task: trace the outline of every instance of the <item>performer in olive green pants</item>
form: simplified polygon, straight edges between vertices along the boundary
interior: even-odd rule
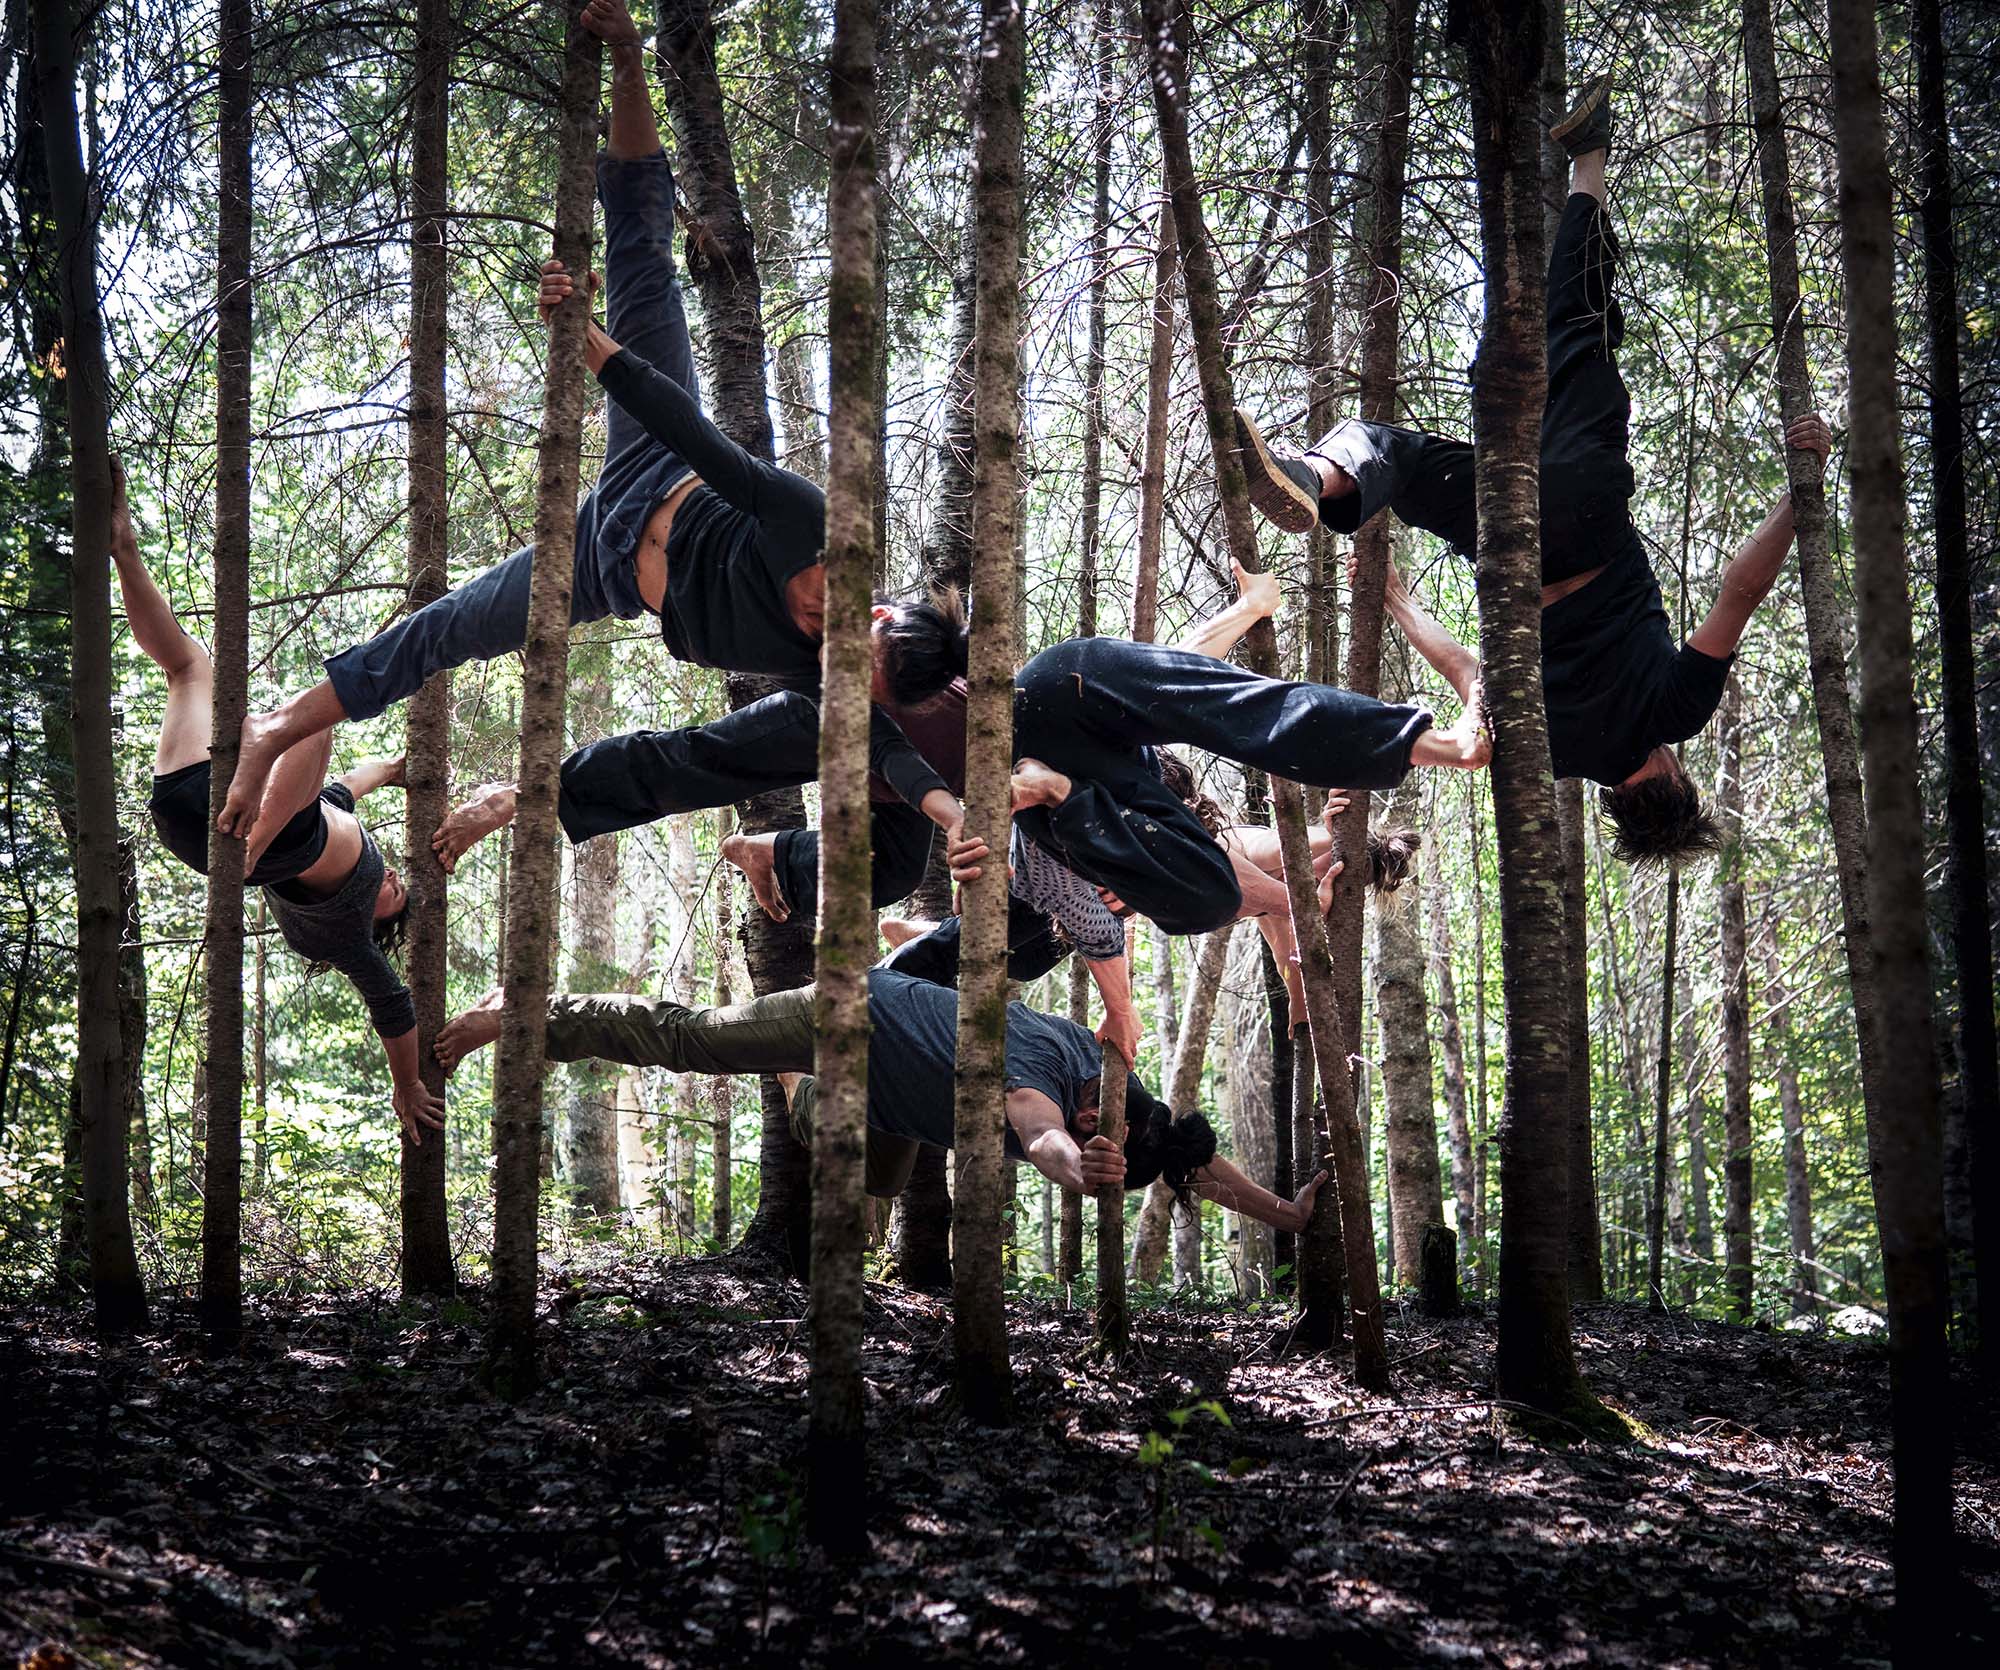
[[[621,995],[551,994],[548,1000],[546,1055],[551,1063],[595,1059],[714,1076],[745,1074],[812,1074],[814,1068],[813,987],[807,986],[728,1006],[686,1006],[657,998]],[[892,1198],[909,1181],[920,1143],[872,1126],[867,1131],[864,1184],[871,1197]],[[501,993],[497,990],[439,1032],[437,1054],[449,1072],[467,1054],[496,1040],[499,1032]],[[790,1088],[791,1125],[796,1139],[810,1150],[817,1102],[817,1079],[807,1075]]]

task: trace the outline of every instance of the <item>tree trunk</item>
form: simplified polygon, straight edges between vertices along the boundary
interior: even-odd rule
[[[1948,69],[1939,0],[1914,0],[1911,15],[1916,78],[1929,380],[1929,445],[1946,756],[1947,892],[1956,983],[1956,1049],[1972,1179],[1974,1265],[1980,1365],[1989,1381],[2000,1379],[2000,1067],[1996,1053],[1985,812],[1982,781],[1965,471],[1965,443],[1958,337],[1961,319],[1953,225],[1952,153],[1947,114]]]
[[[1818,1302],[1812,1215],[1812,1202],[1802,1098],[1790,1020],[1791,996],[1784,983],[1775,918],[1767,906],[1762,935],[1765,966],[1766,1034],[1779,1085],[1784,1148],[1786,1210],[1792,1265],[1789,1308],[1793,1317],[1811,1316]]]
[[[1168,1106],[1179,1113],[1197,1107],[1210,1034],[1234,925],[1212,931],[1202,939],[1187,991],[1187,1001],[1163,1094]],[[1194,1242],[1193,1268],[1177,1237],[1180,1231],[1174,1220],[1172,1192],[1162,1180],[1153,1183],[1134,1233],[1129,1268],[1134,1280],[1157,1282],[1171,1245],[1174,1252],[1176,1282],[1198,1275],[1198,1230]]]
[[[1725,1286],[1733,1320],[1746,1325],[1752,1320],[1754,1269],[1752,1238],[1753,1193],[1747,920],[1744,885],[1742,688],[1735,671],[1728,676],[1717,724],[1717,742],[1720,759],[1717,810],[1725,844],[1719,872],[1724,1094],[1724,1244]]]
[[[976,175],[968,169],[964,223],[952,279],[951,322],[943,400],[943,425],[935,453],[935,470],[928,513],[928,536],[920,556],[922,569],[931,585],[964,589],[970,584],[972,557],[972,503],[974,468],[974,403],[978,241]]]
[[[252,396],[252,86],[255,25],[249,0],[225,0],[220,15],[217,240],[217,458],[214,548],[214,677],[208,882],[205,926],[206,1006],[204,1053],[209,1075],[208,1139],[204,1159],[201,1296],[202,1325],[211,1350],[232,1350],[241,1336],[241,1133],[244,1028],[242,982],[244,842],[213,829],[235,770],[241,728],[247,708],[250,529],[250,404]]]
[[[1344,1036],[1324,922],[1319,912],[1300,792],[1295,782],[1272,779],[1274,811],[1301,955],[1313,1047],[1326,1098],[1335,1188],[1320,1195],[1313,1218],[1323,1235],[1337,1217],[1351,1297],[1357,1382],[1373,1390],[1388,1385],[1388,1365],[1363,1158],[1342,1048]],[[1224,349],[1218,288],[1188,136],[1186,14],[1176,0],[1144,0],[1143,19],[1148,42],[1155,111],[1173,205],[1181,268],[1230,555],[1249,572],[1260,568],[1258,541],[1234,435],[1234,391]],[[1310,1256],[1303,1263],[1301,1287],[1308,1305],[1298,1335],[1309,1347],[1329,1345],[1337,1298],[1316,1285],[1315,1265]],[[1259,672],[1274,676],[1279,668],[1275,634],[1265,620],[1245,639],[1246,663]]]
[[[1488,1170],[1491,1152],[1487,1084],[1486,923],[1481,822],[1478,814],[1480,786],[1469,776],[1467,785],[1470,814],[1473,892],[1474,1031],[1473,1035],[1474,1195],[1473,1230],[1474,1242],[1475,1290],[1483,1292],[1490,1278],[1488,1226]]]
[[[1572,1300],[1588,1302],[1604,1298],[1600,1226],[1594,1160],[1591,1057],[1588,1000],[1588,918],[1586,888],[1585,815],[1582,780],[1572,779],[1557,783],[1558,815],[1562,831],[1566,982],[1571,1047],[1567,1104],[1567,1138],[1569,1193],[1567,1249],[1568,1284]]]
[[[711,1234],[717,1251],[727,1252],[733,1229],[733,1144],[732,1121],[735,1085],[733,1077],[718,1074],[709,1081],[708,1094],[711,1125]],[[734,890],[726,881],[716,889],[716,905],[713,1001],[720,1008],[731,1003],[730,946]],[[717,845],[730,834],[730,811],[725,806],[717,814]]]
[[[268,909],[265,896],[260,888],[253,959],[254,975],[252,1057],[254,1108],[252,1193],[259,1196],[267,1186],[269,1161],[267,1135],[269,1079],[267,972]]]
[[[1011,827],[1013,673],[1019,659],[1017,542],[1019,418],[1020,200],[1025,61],[1023,12],[1015,0],[983,0],[974,123],[977,284],[972,590],[983,601],[971,643],[968,682],[965,823],[1005,853]],[[964,886],[955,1108],[953,1279],[954,1351],[960,1395],[969,1417],[986,1426],[1007,1420],[1012,1404],[1001,1256],[1004,1183],[1007,903],[1005,868],[989,865],[980,879]]]
[[[876,284],[876,74],[878,7],[874,0],[837,0],[829,68],[829,486],[826,511],[826,629],[820,739],[822,825],[820,911],[814,1011],[818,1102],[813,1132],[810,1416],[808,1439],[808,1524],[815,1543],[846,1556],[865,1549],[865,1421],[860,1362],[865,1231],[863,1178],[869,1063],[868,973],[877,940],[871,900],[872,849],[867,782],[872,663],[869,610],[876,556],[879,301]]]
[[[1433,1076],[1424,981],[1424,954],[1418,931],[1423,883],[1412,880],[1395,897],[1376,901],[1375,990],[1381,1037],[1381,1074],[1385,1111],[1385,1172],[1393,1226],[1391,1238],[1395,1279],[1406,1288],[1422,1285],[1425,1230],[1443,1223],[1442,1185],[1433,1097]],[[1394,826],[1420,810],[1412,778],[1390,800],[1389,822]]]
[[[1078,574],[1078,637],[1095,636],[1098,630],[1097,600],[1103,470],[1104,407],[1109,269],[1110,185],[1114,128],[1118,118],[1114,72],[1114,24],[1111,0],[1095,0],[1093,26],[1095,109],[1092,127],[1093,173],[1092,219],[1088,255],[1084,433],[1080,489],[1081,550]]]
[[[1843,271],[1846,287],[1850,438],[1848,450],[1860,673],[1860,729],[1867,809],[1867,889],[1882,1067],[1879,1095],[1867,1096],[1870,1168],[1880,1229],[1890,1334],[1895,1503],[1896,1662],[1914,1664],[1934,1654],[1940,1622],[1953,1616],[1952,1440],[1946,1335],[1949,1301],[1942,1215],[1942,1153],[1924,891],[1924,833],[1918,781],[1920,738],[1912,681],[1912,634],[1905,540],[1904,478],[1899,435],[1892,179],[1886,155],[1874,9],[1863,0],[1829,0],[1829,20]]]
[[[1280,972],[1267,944],[1263,947],[1261,963],[1271,1042],[1270,1096],[1272,1127],[1272,1174],[1269,1185],[1280,1197],[1290,1199],[1296,1191],[1292,1111],[1294,1074],[1297,1059],[1290,1021],[1290,1000]],[[1297,1239],[1290,1232],[1275,1232],[1272,1237],[1274,1291],[1296,1291]]]
[[[1539,422],[1545,398],[1545,243],[1542,218],[1539,113],[1545,18],[1539,8],[1509,9],[1469,2],[1459,16],[1466,40],[1485,279],[1485,307],[1473,401],[1479,537],[1478,590],[1486,700],[1494,742],[1492,777],[1498,847],[1507,1041],[1505,1102],[1500,1133],[1503,1197],[1496,1382],[1503,1395],[1572,1418],[1596,1407],[1575,1366],[1567,1285],[1569,1033],[1562,856],[1540,675]]]
[[[122,838],[118,847],[121,937],[119,962],[120,1030],[123,1072],[121,1100],[130,1135],[131,1201],[143,1219],[156,1222],[158,1210],[152,1158],[152,1143],[145,1096],[145,1059],[148,1024],[148,988],[143,943],[143,930],[134,839]],[[258,1106],[262,1107],[260,1079]],[[0,1083],[0,1096],[4,1096],[4,1083]]]
[[[1226,972],[1221,1004],[1223,1033],[1228,1058],[1224,1093],[1236,1163],[1254,1183],[1273,1189],[1274,1125],[1269,1058],[1271,1044],[1267,1001],[1262,985],[1266,944],[1255,932],[1240,936]],[[1236,1263],[1241,1297],[1258,1299],[1272,1292],[1273,1234],[1271,1227],[1246,1215],[1236,1214]]]
[[[1078,1191],[1063,1189],[1061,1197],[1060,1243],[1058,1257],[1058,1279],[1066,1286],[1079,1278],[1082,1268],[1083,1195]],[[1073,1024],[1088,1029],[1090,980],[1083,958],[1072,955],[1069,965],[1068,1014]]]
[[[741,445],[763,459],[773,457],[773,438],[764,373],[766,347],[756,246],[742,206],[715,59],[715,26],[708,0],[677,0],[662,8],[656,55],[674,127],[681,187],[692,207],[685,247],[687,271],[701,295],[708,350],[708,388],[704,401],[719,426]]]
[[[1473,1227],[1475,1220],[1475,1165],[1467,1102],[1466,1069],[1452,964],[1452,947],[1441,876],[1426,891],[1429,916],[1431,964],[1436,988],[1451,1163],[1457,1253],[1460,1284],[1470,1287],[1477,1281],[1473,1253]]]
[[[1868,901],[1866,812],[1848,678],[1844,615],[1829,547],[1829,529],[1822,461],[1815,452],[1787,449],[1786,465],[1794,518],[1800,590],[1805,615],[1808,661],[1840,892],[1847,970],[1852,996],[1864,1101],[1873,1108],[1885,1085]],[[1813,409],[1798,264],[1798,228],[1789,179],[1788,147],[1773,50],[1770,0],[1744,0],[1745,57],[1762,188],[1778,391],[1782,417],[1788,423]]]
[[[517,816],[514,822],[504,972],[506,1009],[496,1053],[494,1119],[494,1227],[491,1375],[502,1395],[521,1396],[537,1381],[535,1322],[549,950],[557,876],[557,784],[563,743],[570,599],[584,397],[582,353],[589,303],[581,289],[551,316],[539,459],[532,584],[523,659]],[[573,273],[590,271],[594,158],[601,54],[599,44],[566,6],[553,254]]]
[[[1173,280],[1177,249],[1173,204],[1170,195],[1160,203],[1155,237],[1154,282],[1150,311],[1146,412],[1141,471],[1138,539],[1131,637],[1138,642],[1153,642],[1156,638],[1160,563],[1163,549],[1166,464],[1174,342]]]
[[[1673,1041],[1673,1025],[1676,991],[1675,974],[1678,928],[1679,873],[1677,868],[1669,870],[1667,881],[1659,1043],[1656,1071],[1651,1193],[1649,1199],[1647,1234],[1648,1263],[1647,1268],[1648,1309],[1657,1313],[1665,1311],[1663,1280],[1665,1217],[1671,1159],[1669,1115]]]
[[[413,611],[444,595],[448,587],[447,498],[448,414],[446,383],[449,179],[448,164],[450,66],[453,46],[452,0],[419,0],[415,20],[411,115],[411,286],[408,502],[408,605]],[[433,676],[407,706],[405,751],[406,829],[405,871],[410,892],[407,968],[416,1017],[419,1065],[425,1086],[441,1098],[448,1096],[445,1076],[430,1047],[447,1016],[448,927],[446,877],[425,836],[442,822],[448,810],[451,679],[448,671]],[[401,1148],[402,1286],[406,1296],[450,1293],[455,1285],[447,1220],[446,1141],[441,1136]]]
[[[622,1208],[619,1173],[617,1089],[620,1072],[613,1064],[592,1060],[570,1062],[565,1071],[568,1092],[562,1160],[564,1175],[580,1212],[593,1217],[615,1220]],[[596,837],[573,849],[570,865],[571,894],[568,914],[568,990],[603,993],[624,988],[628,982],[619,967],[616,906],[620,889],[619,841],[616,833]],[[610,688],[599,680],[585,689],[578,706],[608,709]]]
[[[1339,256],[1342,233],[1333,213],[1336,172],[1347,160],[1336,156],[1332,112],[1332,87],[1351,12],[1335,9],[1330,0],[1311,0],[1305,15],[1306,38],[1302,45],[1302,127],[1307,153],[1305,252],[1307,277],[1304,335],[1308,435],[1325,435],[1341,415],[1340,401],[1347,397],[1346,370],[1335,337],[1336,308],[1347,298],[1336,296],[1344,276]],[[1317,525],[1306,539],[1302,669],[1307,681],[1326,682],[1337,664],[1337,617],[1330,578],[1336,558],[1336,539],[1330,530]]]

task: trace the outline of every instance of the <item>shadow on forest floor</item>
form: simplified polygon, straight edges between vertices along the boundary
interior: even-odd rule
[[[547,1386],[513,1409],[477,1389],[480,1337],[469,1305],[425,1312],[368,1296],[268,1304],[240,1360],[205,1361],[184,1310],[161,1335],[103,1352],[71,1312],[26,1309],[0,1325],[0,1651],[57,1643],[82,1663],[193,1665],[640,1665],[955,1661],[1257,1665],[1886,1663],[1888,1503],[1887,1364],[1879,1345],[1733,1329],[1604,1305],[1579,1312],[1578,1346],[1594,1388],[1649,1431],[1638,1446],[1540,1447],[1472,1403],[1489,1385],[1493,1319],[1390,1320],[1397,1389],[1387,1400],[1356,1396],[1341,1358],[1279,1359],[1273,1320],[1234,1312],[1140,1312],[1138,1355],[1115,1372],[1088,1364],[1088,1317],[1021,1300],[1012,1304],[1019,1421],[1003,1436],[970,1429],[951,1404],[948,1305],[889,1286],[868,1290],[872,1556],[855,1574],[827,1569],[798,1547],[798,1476],[805,1424],[804,1289],[712,1262],[597,1266],[592,1299],[551,1291]],[[1960,1457],[1958,1512],[1966,1567],[1990,1598],[2000,1586],[1991,1422],[1965,1419],[1985,1450]],[[1173,1438],[1176,1454],[1145,1466],[1146,1433]]]

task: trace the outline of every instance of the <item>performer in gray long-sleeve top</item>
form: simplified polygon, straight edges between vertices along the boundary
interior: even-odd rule
[[[400,943],[409,895],[355,811],[357,801],[375,788],[402,781],[402,760],[367,761],[338,779],[326,781],[331,733],[322,732],[280,756],[246,837],[246,880],[263,888],[281,936],[302,958],[340,970],[361,994],[391,1065],[395,1108],[410,1142],[420,1142],[420,1126],[442,1127],[443,1104],[425,1089],[419,1075],[414,1005],[389,956]],[[128,620],[139,646],[167,676],[168,694],[156,751],[150,810],[163,845],[197,873],[207,873],[213,671],[207,651],[183,630],[140,557],[122,469],[114,460],[112,555]]]

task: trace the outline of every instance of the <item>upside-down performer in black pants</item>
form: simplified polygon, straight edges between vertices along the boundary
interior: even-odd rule
[[[1629,861],[1673,861],[1720,849],[1719,833],[1670,746],[1700,733],[1719,704],[1741,635],[1784,565],[1794,534],[1787,492],[1727,565],[1716,604],[1684,644],[1676,645],[1657,581],[1628,508],[1636,484],[1629,457],[1630,399],[1616,363],[1625,323],[1612,289],[1618,253],[1606,207],[1605,166],[1611,134],[1609,75],[1588,82],[1571,112],[1551,131],[1573,158],[1572,190],[1551,248],[1547,293],[1547,392],[1540,457],[1543,679],[1554,773],[1601,784],[1600,803],[1617,830],[1616,853]],[[1297,458],[1268,447],[1252,419],[1239,411],[1236,428],[1254,504],[1280,526],[1303,533],[1318,523],[1351,533],[1385,507],[1471,558],[1476,545],[1474,450],[1462,441],[1350,418]],[[1476,673],[1476,659],[1419,606],[1392,568],[1384,601],[1414,647],[1461,690]],[[1832,441],[1823,420],[1812,413],[1788,427],[1787,445],[1826,454]]]
[[[1323,686],[1266,678],[1221,659],[1256,621],[1274,613],[1279,598],[1275,576],[1237,572],[1241,596],[1180,648],[1104,638],[1070,640],[1035,656],[1015,677],[1015,818],[1020,830],[1077,874],[1176,936],[1208,932],[1238,917],[1244,900],[1231,855],[1162,777],[1156,749],[1180,743],[1319,788],[1392,789],[1415,764],[1478,769],[1491,755],[1474,701],[1450,731],[1435,730],[1430,711]],[[979,862],[986,845],[970,836],[952,846],[954,869]]]
[[[605,218],[606,329],[589,326],[585,360],[609,396],[605,458],[595,486],[578,510],[573,558],[571,620],[656,617],[667,651],[679,661],[771,677],[816,695],[825,610],[824,493],[812,482],[749,453],[723,433],[701,408],[693,351],[673,257],[675,184],[654,117],[638,31],[622,0],[590,0],[581,21],[609,45],[614,69],[608,147],[597,163],[597,187]],[[327,678],[268,712],[249,716],[221,827],[240,834],[255,812],[266,776],[284,750],[345,720],[372,717],[415,692],[438,671],[518,651],[525,640],[533,550],[529,547],[326,662]],[[963,624],[950,602],[884,600],[878,602],[873,629],[877,692],[914,706],[965,671]],[[539,303],[544,319],[573,291],[571,276],[552,260],[543,266]],[[878,707],[873,722],[886,747],[902,743]]]

